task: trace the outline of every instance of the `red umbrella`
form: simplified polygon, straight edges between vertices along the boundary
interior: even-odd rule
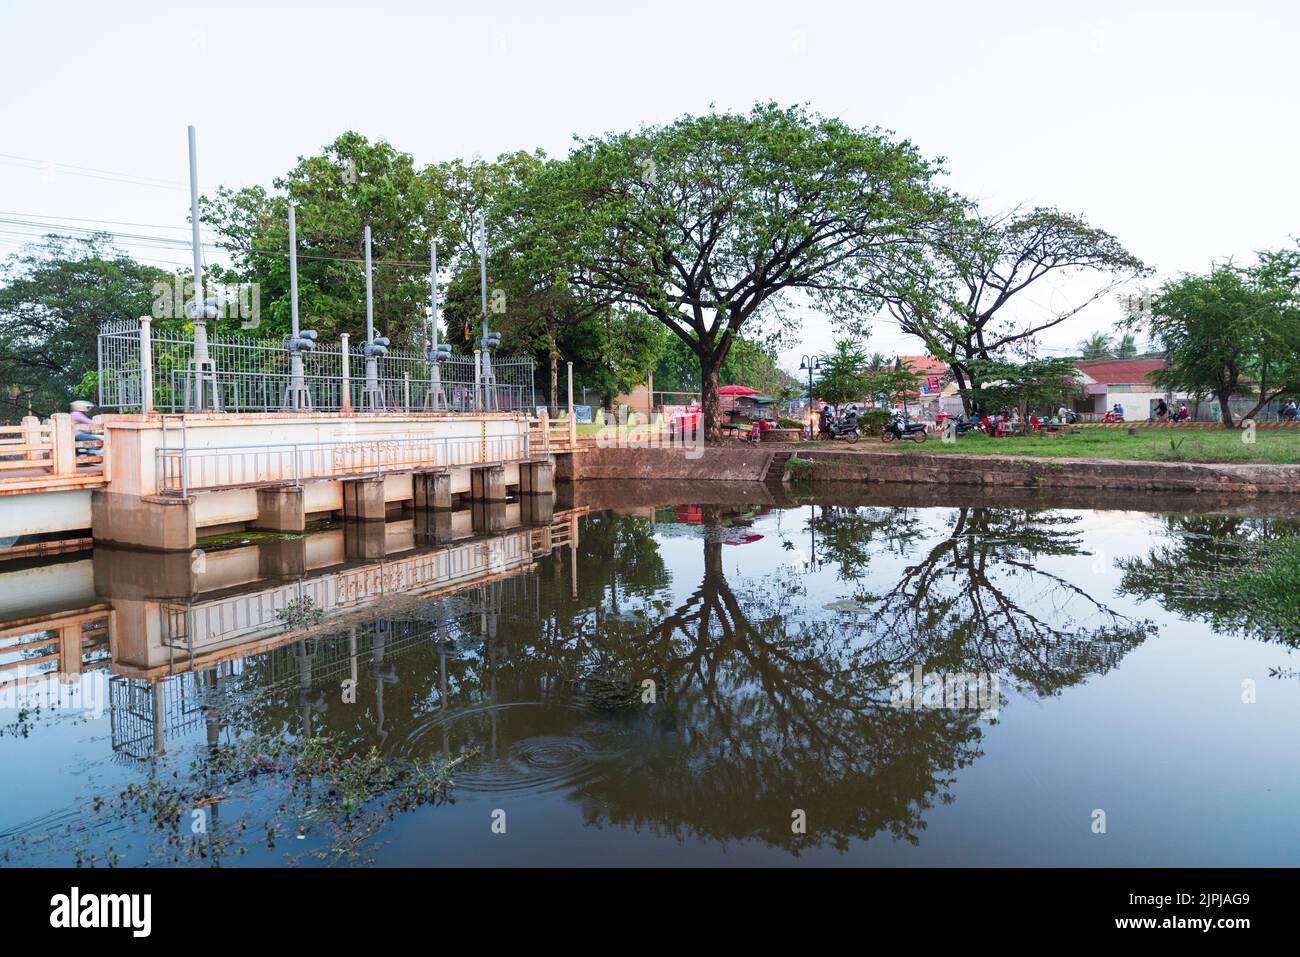
[[[719,396],[742,396],[760,394],[760,390],[738,385],[727,385],[718,389]]]

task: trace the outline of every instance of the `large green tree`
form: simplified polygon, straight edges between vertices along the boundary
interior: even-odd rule
[[[990,216],[972,208],[956,209],[926,247],[925,261],[912,270],[900,270],[885,274],[892,281],[884,296],[888,310],[903,331],[922,339],[930,354],[947,362],[960,390],[977,389],[982,385],[973,362],[994,360],[1007,348],[1028,349],[1039,334],[1060,324],[1125,283],[1147,271],[1142,262],[1110,234],[1087,224],[1082,218],[1050,207],[1014,212],[1004,216]],[[1049,283],[1058,283],[1049,298]]]
[[[64,410],[74,394],[93,399],[97,363],[97,335],[103,322],[134,319],[151,313],[154,283],[171,283],[172,276],[160,269],[141,264],[113,247],[107,234],[80,239],[49,236],[42,242],[9,257],[0,269],[0,420],[17,420],[30,411],[41,416]]]
[[[795,397],[802,396],[807,387],[778,366],[774,345],[770,340],[754,341],[743,335],[736,339],[719,372],[719,379],[722,384],[736,384],[754,388],[767,395],[780,396],[783,391],[792,390]],[[697,355],[679,338],[660,325],[663,336],[663,348],[654,368],[656,391],[699,394],[700,389],[700,367]]]
[[[566,159],[549,163],[528,181],[536,198],[527,226],[516,238],[519,244],[547,242],[567,265],[569,284],[587,299],[624,304],[659,320],[693,352],[699,362],[706,437],[720,436],[718,389],[721,367],[742,332],[791,319],[784,310],[796,295],[807,296],[825,309],[848,308],[869,297],[875,285],[918,247],[949,201],[932,183],[939,168],[908,143],[895,141],[875,129],[860,130],[802,109],[760,104],[747,114],[719,113],[684,117],[668,125],[582,140]]]
[[[1258,401],[1245,418],[1253,418],[1264,405],[1281,395],[1300,393],[1300,258],[1293,249],[1262,254],[1250,268],[1222,262],[1203,275],[1186,275],[1163,283],[1152,300],[1149,312],[1133,316],[1132,323],[1145,326],[1166,357],[1166,366],[1152,376],[1162,388],[1214,396],[1219,402],[1222,425],[1231,429],[1236,423],[1229,403],[1248,380],[1254,383]]]
[[[1016,408],[1027,422],[1030,410],[1054,411],[1060,403],[1073,399],[1082,392],[1074,359],[1064,358],[1030,358],[1020,362],[1007,359],[975,360],[971,363],[971,373],[981,385],[967,387],[962,394],[973,409],[989,413]]]
[[[365,332],[364,227],[371,227],[375,326],[379,334],[398,335],[418,331],[428,302],[429,240],[439,234],[450,245],[449,223],[430,214],[439,208],[432,198],[430,180],[416,169],[411,156],[382,141],[373,143],[360,134],[348,131],[315,155],[301,158],[287,174],[273,180],[273,191],[259,185],[237,189],[221,186],[213,198],[203,200],[203,217],[221,235],[235,267],[219,275],[224,281],[259,282],[262,310],[257,335],[277,335],[289,329],[288,201],[296,203],[299,306],[302,323],[330,339],[345,331],[358,341]]]

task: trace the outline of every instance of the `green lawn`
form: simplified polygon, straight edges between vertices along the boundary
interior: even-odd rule
[[[924,443],[906,442],[882,443],[878,437],[866,438],[854,445],[821,441],[800,443],[800,447],[860,451],[867,453],[883,451],[911,453],[952,453],[1060,458],[1067,457],[1176,462],[1241,462],[1300,463],[1300,429],[1256,430],[1254,444],[1243,441],[1243,431],[1215,428],[1140,428],[1136,435],[1129,435],[1126,429],[1083,428],[1051,438],[1037,436],[992,438],[979,433],[968,434],[953,442],[945,442],[932,433]]]
[[[608,430],[607,434],[612,435],[618,430],[616,425],[601,425],[593,423],[576,423],[576,433],[580,436],[595,436],[600,434],[602,430]],[[634,436],[642,434],[663,433],[667,431],[666,426],[653,423],[644,423],[626,427],[623,431],[630,436]]]

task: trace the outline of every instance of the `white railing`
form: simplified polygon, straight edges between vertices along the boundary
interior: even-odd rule
[[[306,444],[157,449],[156,458],[156,487],[159,495],[188,495],[191,491],[279,484],[299,484],[303,481],[359,477],[431,468],[470,467],[522,461],[529,458],[528,437],[522,433],[513,435],[450,437],[378,437]]]
[[[24,478],[31,475],[57,477],[76,475],[78,465],[102,463],[100,442],[78,442],[75,437],[76,431],[67,413],[56,413],[45,423],[34,417],[26,417],[19,426],[0,426],[0,480],[9,477]]]
[[[488,540],[478,539],[434,551],[343,570],[250,593],[162,606],[162,643],[187,648],[190,654],[215,644],[291,630],[280,614],[293,602],[306,600],[329,616],[387,596],[472,585],[496,574],[519,570],[532,562],[531,529],[520,529]]]

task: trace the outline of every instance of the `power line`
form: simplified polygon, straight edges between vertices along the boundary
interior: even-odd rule
[[[87,238],[102,234],[123,245],[150,248],[189,250],[193,247],[191,242],[185,239],[67,225],[62,223],[15,219],[0,217],[0,226],[18,227],[15,229],[0,229],[0,235],[37,240],[51,234],[66,235],[70,238]],[[265,257],[288,258],[288,250],[245,249],[231,244],[207,242],[201,244],[202,249],[229,254],[238,254],[248,257]],[[365,261],[360,257],[335,256],[298,252],[298,259],[344,262],[361,265]],[[375,267],[395,266],[424,270],[428,268],[427,261],[410,261],[394,259],[375,260]],[[107,222],[83,218],[84,222]]]
[[[190,225],[181,226],[108,220],[94,218],[61,216],[50,214],[41,214],[4,211],[0,211],[0,216],[13,216],[36,220],[64,220],[74,222],[82,222],[150,228],[182,230],[188,234],[190,230]]]
[[[147,186],[155,188],[185,190],[186,186],[178,181],[82,166],[10,154],[0,153],[0,164],[41,171],[49,171],[133,185]]]

